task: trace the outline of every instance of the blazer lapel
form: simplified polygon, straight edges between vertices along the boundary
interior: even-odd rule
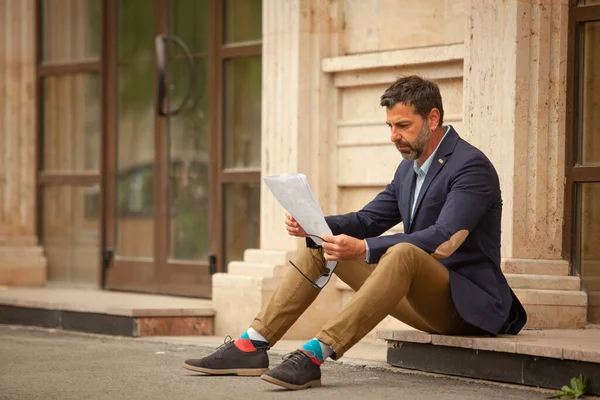
[[[403,219],[404,230],[407,234],[409,232],[410,224],[410,217],[412,201],[413,198],[414,184],[416,177],[416,175],[411,164],[408,172],[405,177],[403,182],[402,189],[402,208],[401,212],[404,220]]]
[[[416,217],[422,200],[435,177],[439,173],[446,163],[448,157],[453,151],[458,141],[459,137],[451,126],[448,132],[436,152],[421,188],[419,194],[417,201],[415,205],[414,216]]]

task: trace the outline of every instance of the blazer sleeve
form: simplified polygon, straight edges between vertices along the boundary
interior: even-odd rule
[[[410,243],[422,249],[437,258],[443,258],[448,257],[456,251],[465,240],[470,232],[475,228],[483,216],[500,194],[498,178],[493,166],[482,154],[466,161],[453,178],[443,207],[435,224],[423,230],[407,234],[403,233],[366,239],[370,250],[370,263],[377,263],[390,246],[400,243]]]
[[[344,234],[359,239],[378,236],[402,221],[398,206],[397,191],[394,179],[392,182],[369,203],[359,211],[341,215],[329,216],[325,217],[327,223],[334,235]],[[316,247],[315,243],[310,238],[306,238],[307,246],[312,248]]]

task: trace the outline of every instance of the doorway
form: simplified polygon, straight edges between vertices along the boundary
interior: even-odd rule
[[[106,218],[104,257],[106,264],[106,287],[112,289],[211,297],[211,273],[223,271],[230,257],[240,258],[242,254],[231,254],[253,245],[258,236],[258,182],[260,178],[260,41],[261,23],[241,23],[232,19],[254,15],[254,22],[261,20],[260,1],[241,1],[154,0],[112,0],[107,3],[108,31],[106,66],[107,93],[106,118],[107,123],[105,192]],[[242,35],[243,42],[228,46],[228,25],[234,34]],[[226,228],[233,224],[240,224],[236,232]]]
[[[600,49],[598,45],[600,38],[600,0],[580,0],[570,5],[570,29],[568,67],[568,123],[567,128],[568,136],[566,158],[566,205],[565,214],[572,216],[566,220],[566,248],[573,263],[573,272],[581,277],[583,289],[588,293],[588,323],[600,324],[600,245],[600,167],[600,115],[597,111],[600,104]]]
[[[225,271],[228,261],[241,260],[245,249],[257,247],[259,242],[262,13],[261,0],[68,0],[74,7],[65,7],[61,0],[39,0],[40,39],[44,47],[40,59],[41,146],[44,150],[40,167],[40,234],[49,262],[49,281],[60,280],[62,286],[82,283],[114,290],[211,297],[211,274]],[[56,101],[49,76],[70,74],[87,80],[88,75],[97,79],[67,101]],[[81,56],[47,61],[47,43],[55,43],[57,48],[75,48]],[[49,162],[72,158],[80,161],[67,175]],[[54,119],[73,129],[73,137],[59,136]],[[67,191],[64,197],[56,197],[57,185]],[[90,243],[85,253],[81,249],[84,240]],[[93,172],[78,172],[89,164]],[[87,275],[76,272],[83,267]],[[70,33],[65,35],[65,20]],[[94,233],[83,237],[83,231]]]

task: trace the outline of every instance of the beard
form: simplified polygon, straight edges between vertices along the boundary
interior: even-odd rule
[[[400,152],[404,160],[416,160],[422,155],[429,140],[431,138],[432,132],[429,128],[426,123],[424,123],[418,135],[412,143],[407,141],[405,142],[401,141],[395,142],[396,147]],[[408,151],[404,150],[401,150],[401,148],[408,148]]]

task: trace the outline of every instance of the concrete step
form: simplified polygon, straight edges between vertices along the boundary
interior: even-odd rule
[[[33,288],[10,288],[0,291],[0,323],[6,324],[39,326],[44,327],[123,336],[159,336],[212,335],[214,331],[214,314],[211,301],[207,300],[158,295],[117,292],[98,290]]]
[[[514,289],[514,291],[526,310],[528,315],[527,328],[534,329],[563,328],[561,329],[574,328],[580,328],[584,327],[587,321],[587,311],[588,297],[586,293],[582,291],[553,290],[535,289]]]
[[[228,273],[231,275],[240,275],[256,277],[268,278],[272,278],[281,276],[282,271],[282,267],[271,264],[240,261],[235,262],[230,262],[228,265]]]
[[[589,329],[555,330],[525,330],[517,335],[503,335],[496,337],[469,337],[434,335],[413,330],[377,331],[377,337],[388,342],[387,362],[394,366],[422,371],[454,375],[557,389],[568,383],[573,375],[583,374],[589,381],[589,394],[600,394],[600,330]]]
[[[581,289],[581,281],[579,277],[573,276],[543,275],[517,274],[505,274],[511,288],[516,289],[542,289],[555,290],[578,291]]]
[[[558,275],[565,276],[569,275],[570,268],[568,262],[564,260],[543,260],[521,259],[503,259],[501,262],[501,267],[505,274],[515,274],[538,275]]]
[[[258,263],[276,265],[284,265],[288,264],[288,260],[293,259],[294,252],[274,250],[246,249],[244,252],[244,261],[252,263]]]

